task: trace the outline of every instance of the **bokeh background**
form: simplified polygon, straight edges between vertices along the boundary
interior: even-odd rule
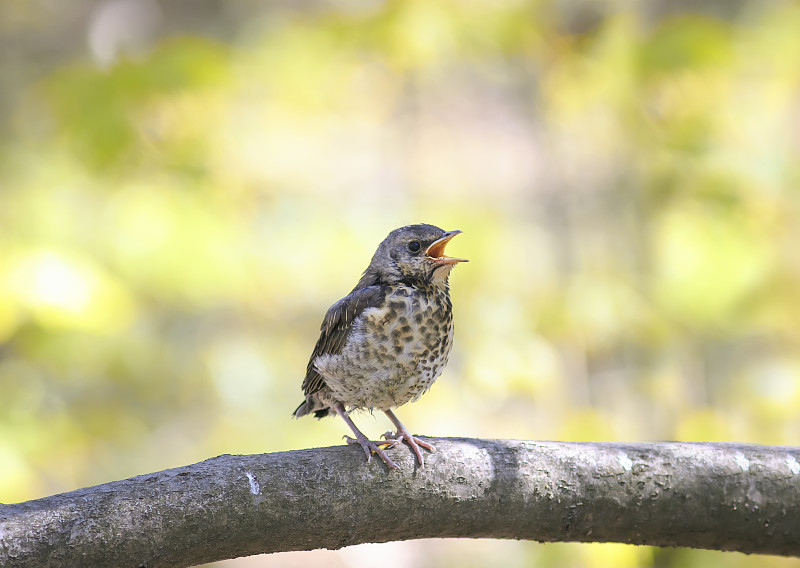
[[[380,240],[393,228],[418,221],[465,232],[448,247],[451,254],[471,259],[451,274],[457,337],[450,365],[430,393],[398,414],[413,431],[431,435],[529,439],[730,441],[795,445],[800,443],[800,295],[800,3],[789,1],[600,1],[376,0],[257,2],[253,0],[32,0],[0,3],[0,500],[15,502],[202,460],[223,453],[257,453],[338,444],[347,427],[340,420],[292,420],[305,367],[326,308],[352,288]],[[267,566],[797,566],[791,559],[616,545],[546,545],[522,542],[433,540],[257,557],[218,564],[227,568]],[[386,418],[364,414],[355,420],[371,436],[389,429]]]

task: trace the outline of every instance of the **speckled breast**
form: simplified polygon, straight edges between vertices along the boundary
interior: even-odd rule
[[[431,386],[441,373],[447,361],[452,344],[453,331],[451,302],[446,288],[421,289],[404,286],[390,288],[381,308],[368,308],[356,321],[346,348],[338,355],[319,356],[315,364],[335,398],[349,407],[385,410],[417,399]]]

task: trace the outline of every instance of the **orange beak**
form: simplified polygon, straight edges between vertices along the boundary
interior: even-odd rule
[[[445,247],[449,241],[463,231],[457,230],[446,232],[444,236],[437,240],[429,246],[425,253],[427,258],[436,264],[441,265],[452,264],[456,264],[460,262],[468,262],[468,260],[459,258],[449,257],[444,254]]]

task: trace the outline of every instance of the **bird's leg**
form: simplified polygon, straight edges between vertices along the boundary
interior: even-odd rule
[[[400,469],[388,456],[381,446],[386,446],[386,443],[371,441],[360,431],[348,415],[342,403],[337,403],[334,407],[337,413],[341,416],[351,429],[356,437],[355,439],[345,436],[346,440],[348,444],[359,444],[365,452],[368,462],[370,461],[373,453],[377,454],[386,464],[389,467],[393,469]],[[389,440],[390,444],[388,447],[392,447],[401,440]]]
[[[405,427],[391,410],[386,410],[385,413],[393,423],[397,429],[396,434],[387,433],[383,436],[389,439],[399,441],[406,441],[409,445],[416,456],[421,467],[424,466],[424,459],[420,447],[424,448],[430,451],[435,451],[435,447],[432,445],[411,435]]]

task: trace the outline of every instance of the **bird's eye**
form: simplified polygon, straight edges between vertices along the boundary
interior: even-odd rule
[[[412,241],[408,243],[407,247],[410,252],[414,253],[419,252],[421,248],[421,244],[417,241]]]

